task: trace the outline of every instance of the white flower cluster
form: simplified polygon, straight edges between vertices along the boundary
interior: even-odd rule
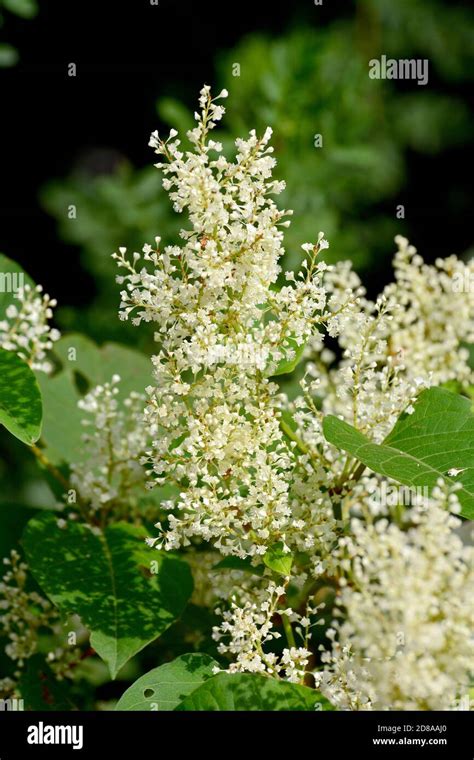
[[[35,370],[50,373],[52,369],[51,363],[46,360],[46,354],[60,337],[59,331],[50,327],[49,322],[53,315],[53,309],[56,305],[56,300],[52,299],[46,294],[42,294],[42,286],[38,285],[34,288],[27,284],[17,290],[16,297],[19,304],[10,304],[6,310],[5,319],[0,321],[0,348],[15,352]]]
[[[429,376],[430,384],[437,385],[453,380],[468,384],[473,382],[474,374],[469,367],[469,351],[461,343],[474,343],[474,286],[458,290],[458,283],[474,283],[474,258],[465,264],[454,256],[436,260],[435,266],[426,265],[422,258],[404,237],[398,236],[396,240],[399,249],[394,259],[396,283],[386,288],[386,293],[393,297],[402,308],[398,312],[395,325],[391,332],[391,349],[394,354],[399,355],[410,376]]]
[[[282,230],[288,212],[279,211],[270,196],[281,191],[283,184],[270,179],[275,162],[269,145],[270,129],[259,139],[253,130],[248,140],[237,140],[237,157],[232,163],[223,158],[221,145],[208,137],[225,110],[213,100],[208,87],[202,89],[200,101],[202,112],[196,115],[198,126],[187,135],[196,150],[182,154],[174,129],[165,142],[155,132],[150,143],[169,163],[158,164],[176,211],[187,210],[193,228],[180,232],[185,245],[161,248],[157,237],[155,250],[146,244],[143,257],[152,269],[139,265],[141,255],[135,252],[133,264],[127,261],[123,248],[115,257],[128,274],[118,279],[127,286],[122,293],[121,316],[138,324],[143,320],[157,323],[156,339],[160,350],[153,358],[156,384],[149,391],[146,423],[154,439],[150,460],[156,479],[178,482],[183,492],[159,543],[169,549],[188,544],[192,536],[211,541],[223,552],[245,556],[265,553],[268,544],[282,537],[290,522],[289,488],[294,457],[279,423],[278,386],[268,379],[281,360],[290,359],[321,322],[330,320],[333,312],[320,282],[325,266],[316,264],[316,255],[326,244],[321,233],[317,245],[311,245],[307,268],[291,284],[279,290],[273,288],[280,270],[278,261],[282,254]]]
[[[320,398],[323,414],[338,414],[379,443],[392,428],[402,411],[407,410],[423,388],[455,380],[467,387],[474,382],[474,373],[469,366],[469,352],[465,344],[474,342],[474,289],[454,295],[455,284],[460,277],[464,280],[474,272],[474,260],[466,264],[453,256],[436,262],[436,266],[428,266],[405,238],[397,236],[398,251],[394,259],[395,282],[387,286],[375,303],[366,299],[357,276],[351,270],[348,261],[337,265],[325,278],[324,285],[331,291],[339,291],[348,284],[360,295],[358,313],[342,314],[339,318],[339,343],[343,351],[342,360],[334,367],[330,365],[336,357],[325,350],[319,335],[312,342],[312,349],[307,368],[307,381],[303,383],[306,400],[298,399],[295,407],[304,411],[300,417],[307,439],[321,444],[321,428],[306,395]]]
[[[217,608],[217,613],[222,615],[222,623],[213,629],[213,637],[218,643],[219,654],[231,654],[234,659],[227,672],[248,672],[259,673],[281,678],[296,683],[303,683],[311,654],[308,644],[311,637],[309,614],[317,612],[317,608],[311,610],[307,607],[305,616],[300,615],[291,608],[283,608],[287,583],[279,586],[272,581],[258,589],[254,588],[243,593],[241,588],[239,604],[234,596],[228,609]],[[281,634],[275,626],[275,615],[284,620],[285,632],[289,630],[291,623],[296,623],[298,632],[304,645],[297,648],[293,633],[289,634],[292,645],[284,648],[280,654],[270,651],[267,645],[281,638]]]
[[[41,628],[58,626],[59,616],[56,610],[49,601],[36,592],[27,589],[28,567],[21,559],[17,551],[12,551],[9,557],[2,560],[7,569],[0,583],[0,632],[8,641],[5,647],[5,654],[21,667],[28,658],[37,651],[38,633]]]
[[[64,625],[59,612],[50,601],[35,591],[30,590],[31,580],[28,566],[21,558],[17,551],[13,550],[8,557],[2,560],[7,569],[0,583],[0,634],[6,639],[5,654],[15,663],[16,669],[12,678],[0,678],[0,698],[6,698],[16,693],[18,682],[29,658],[39,651],[42,643],[41,638],[47,630],[58,644],[46,653],[46,659],[58,678],[71,677],[82,656],[80,648],[75,645],[66,644]],[[83,628],[83,637],[88,638],[88,632]],[[76,626],[82,627],[78,619]]]
[[[183,153],[175,129],[165,141],[155,132],[149,142],[164,159],[159,165],[176,212],[187,211],[191,226],[181,231],[182,244],[162,247],[159,237],[129,261],[123,248],[114,257],[123,270],[120,318],[155,323],[154,385],[148,388],[144,422],[152,443],[141,462],[151,469],[150,487],[165,482],[179,487],[179,498],[163,505],[169,513],[152,545],[169,549],[185,547],[198,580],[196,603],[211,605],[218,599],[222,622],[213,630],[221,654],[232,658],[229,671],[251,671],[304,684],[315,657],[310,630],[319,623],[317,595],[322,587],[339,590],[337,609],[345,616],[328,631],[334,642],[331,652],[323,654],[323,670],[314,674],[336,705],[351,709],[428,709],[451,704],[466,686],[468,673],[467,584],[470,555],[455,533],[459,522],[444,509],[451,499],[442,491],[430,499],[417,494],[404,512],[374,503],[373,494],[389,481],[363,471],[359,463],[329,444],[323,436],[323,415],[336,413],[375,441],[382,441],[404,409],[410,412],[421,389],[455,379],[464,390],[474,380],[464,344],[474,341],[474,289],[458,287],[460,282],[471,282],[474,267],[451,257],[430,267],[401,236],[394,262],[396,280],[371,302],[348,261],[329,268],[317,257],[328,245],[321,232],[315,244],[305,243],[301,273],[286,273],[283,288],[277,283],[289,211],[280,211],[270,196],[281,191],[283,183],[271,179],[275,162],[269,142],[272,130],[236,142],[237,154],[233,163],[223,156],[221,144],[209,137],[225,110],[206,86],[201,92],[197,126],[187,134],[193,149]],[[231,569],[215,572],[215,554],[233,555],[255,566],[275,543],[297,558],[284,585],[278,586],[267,569],[262,577]],[[300,394],[290,402],[274,378],[305,349],[306,368]],[[340,345],[333,353],[324,345],[325,332]],[[405,637],[402,651],[393,648],[398,635]]]
[[[83,436],[84,444],[83,449],[84,455],[80,462],[71,463],[71,484],[77,491],[81,500],[93,513],[109,520],[133,517],[134,499],[134,491],[141,492],[145,485],[147,475],[145,469],[139,462],[150,441],[142,422],[145,397],[133,391],[122,403],[118,400],[120,377],[114,374],[110,383],[96,386],[77,404],[88,416],[82,422],[87,431]]]
[[[340,539],[338,550],[345,573],[337,606],[340,617],[326,633],[333,643],[331,651],[324,651],[322,657],[325,669],[316,676],[320,686],[333,703],[343,709],[441,710],[450,709],[468,692],[474,652],[472,636],[472,598],[474,590],[474,548],[464,545],[456,532],[461,522],[447,511],[447,494],[440,487],[427,505],[413,508],[408,514],[409,526],[405,530],[383,518],[370,525],[354,520],[351,534]]]

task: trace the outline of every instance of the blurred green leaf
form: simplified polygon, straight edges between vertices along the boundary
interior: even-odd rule
[[[180,139],[185,139],[186,132],[194,128],[195,124],[191,112],[179,101],[173,98],[163,97],[157,102],[157,111],[160,118],[174,128],[178,130]]]
[[[23,18],[28,19],[32,18],[38,13],[38,6],[36,0],[2,0],[2,3],[5,8],[11,12]]]
[[[12,46],[6,43],[0,43],[0,68],[5,68],[13,66],[17,63],[19,58],[17,50]]]
[[[39,380],[43,398],[44,416],[42,437],[46,447],[46,453],[50,461],[56,464],[62,461],[69,463],[82,461],[84,456],[83,425],[84,412],[78,408],[78,403],[84,392],[100,384],[111,381],[113,375],[118,374],[121,378],[117,399],[121,401],[133,391],[144,393],[145,387],[152,383],[152,366],[149,358],[139,352],[121,345],[108,343],[100,347],[83,335],[77,334],[67,334],[56,343],[54,351],[63,368],[54,376],[40,375]],[[79,390],[77,380],[77,373],[86,380],[87,388]],[[147,501],[155,499],[151,491]]]
[[[82,425],[83,412],[79,409],[78,404],[80,397],[71,375],[62,372],[52,378],[42,373],[38,378],[43,400],[43,417],[42,440],[45,445],[45,453],[50,462],[57,464],[64,462],[68,463],[81,461],[83,452],[83,439],[84,429]]]
[[[123,398],[129,395],[132,391],[144,393],[146,387],[152,383],[152,363],[148,356],[128,347],[113,343],[107,343],[100,347],[88,338],[80,334],[70,333],[61,338],[55,345],[54,351],[62,363],[64,372],[79,372],[85,377],[91,388],[106,382],[110,382],[114,374],[120,375],[121,380],[119,386],[119,397]]]

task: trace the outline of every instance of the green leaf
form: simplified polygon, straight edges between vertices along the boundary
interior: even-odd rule
[[[33,372],[25,361],[18,357],[16,353],[0,349],[0,422],[17,438],[28,445],[32,445],[39,437],[41,433],[42,415],[42,402],[40,390],[35,376]]]
[[[21,266],[1,253],[0,255],[0,318],[2,320],[7,307],[12,304],[18,304],[16,297],[17,289],[27,284],[34,288],[34,283],[30,277],[25,273]],[[0,58],[1,56],[1,46],[0,44]]]
[[[12,46],[6,43],[0,43],[0,68],[7,68],[16,65],[19,59],[18,53],[16,49]]]
[[[37,376],[43,399],[43,419],[42,440],[46,444],[45,452],[48,459],[54,464],[77,462],[81,461],[83,457],[83,442],[84,428],[81,422],[85,415],[83,411],[79,409],[78,402],[81,397],[76,387],[72,376],[62,372],[52,378],[43,373]]]
[[[265,570],[260,566],[254,566],[249,558],[244,559],[234,556],[227,556],[216,564],[213,569],[216,570],[226,569],[237,570],[257,575],[262,576]]]
[[[24,701],[24,709],[28,711],[61,711],[74,709],[74,705],[70,702],[65,684],[57,680],[53,672],[42,655],[37,654],[28,659],[26,669],[20,679],[18,686],[21,696]]]
[[[192,114],[180,101],[173,98],[163,97],[156,104],[157,112],[161,119],[170,126],[177,129],[180,133],[180,139],[186,138],[186,132],[193,129],[195,125]]]
[[[90,389],[105,382],[110,382],[114,374],[120,375],[118,401],[123,400],[131,391],[144,392],[145,387],[151,383],[152,377],[151,373],[152,367],[149,358],[134,350],[117,344],[110,343],[100,348],[86,337],[79,334],[69,334],[60,339],[55,345],[55,353],[63,365],[63,370],[51,378],[43,374],[39,379],[44,405],[43,438],[45,442],[48,459],[55,464],[83,461],[84,451],[82,420],[88,415],[78,408],[78,402],[81,397],[76,381],[76,372],[84,377]]]
[[[271,377],[292,373],[302,359],[306,345],[306,343],[298,344],[295,338],[291,336],[285,340],[284,350],[288,355],[288,359],[285,355],[277,365],[275,370],[271,370]]]
[[[422,392],[414,406],[414,411],[411,415],[403,413],[392,431],[381,445],[372,443],[367,437],[347,423],[333,416],[327,416],[324,421],[323,429],[326,438],[329,442],[352,455],[373,471],[395,480],[409,487],[434,487],[438,479],[461,483],[462,487],[457,493],[462,509],[462,515],[474,520],[474,416],[469,399],[440,388],[432,388]],[[457,476],[448,476],[449,470],[460,470]]]
[[[467,390],[467,392],[471,401],[471,411],[473,411],[474,413],[474,385],[470,385]]]
[[[121,379],[119,386],[119,399],[127,396],[133,391],[144,393],[145,388],[152,383],[152,364],[149,357],[133,349],[114,343],[107,343],[100,347],[86,337],[80,334],[72,333],[64,336],[55,344],[54,351],[63,364],[63,370],[70,373],[79,372],[85,377],[91,387],[111,381],[113,375],[118,374]]]
[[[35,0],[3,0],[3,4],[6,9],[13,13],[26,19],[33,18],[39,9]]]
[[[293,561],[293,556],[289,553],[284,551],[284,544],[281,542],[277,542],[268,549],[263,557],[263,561],[266,566],[278,574],[286,577],[290,575]]]
[[[77,613],[91,632],[91,645],[108,665],[113,678],[129,659],[164,632],[182,612],[192,591],[192,579],[189,566],[175,557],[147,548],[144,543],[145,531],[124,523],[113,524],[104,531],[68,520],[65,528],[59,528],[55,517],[49,513],[29,522],[23,537],[23,544],[32,573],[51,600],[65,614]],[[155,574],[151,565],[152,561],[158,562]]]
[[[332,706],[320,693],[307,687],[282,681],[259,675],[249,674],[236,674],[221,673],[208,680],[186,697],[176,709],[180,711],[305,711],[318,709],[317,705],[323,710],[331,710]]]
[[[207,654],[184,654],[171,662],[156,668],[141,677],[130,687],[124,693],[116,706],[115,710],[138,711],[142,710],[165,711],[172,711],[192,692],[213,675],[213,667],[217,666],[217,662]]]

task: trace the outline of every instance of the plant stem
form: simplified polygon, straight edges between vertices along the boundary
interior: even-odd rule
[[[318,460],[318,454],[309,448],[302,440],[292,429],[289,424],[280,418],[279,424],[281,429],[287,436],[291,440],[296,443],[296,445],[300,452],[308,456],[313,467],[315,469],[320,466],[321,463]]]
[[[56,466],[51,462],[40,448],[34,444],[30,448],[37,459],[43,466],[63,487],[67,491],[71,490],[71,484],[64,476]],[[76,503],[80,513],[86,523],[90,523],[90,518],[84,505],[81,501],[78,493]]]
[[[280,419],[280,427],[285,434],[293,441],[297,444],[297,446],[301,453],[309,455],[311,453],[306,445],[300,438],[292,429],[289,424],[282,419]]]
[[[291,624],[287,616],[285,615],[281,615],[283,626],[287,640],[289,646],[295,648],[296,648],[296,644]]]
[[[38,460],[48,471],[66,490],[70,490],[70,484],[56,466],[52,464],[40,448],[33,444],[31,447],[31,449]]]

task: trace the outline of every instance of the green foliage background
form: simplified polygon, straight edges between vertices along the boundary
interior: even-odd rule
[[[274,128],[274,145],[278,163],[276,176],[285,179],[288,187],[278,202],[294,211],[294,223],[286,232],[286,268],[296,268],[301,260],[300,244],[314,240],[321,229],[331,242],[327,260],[351,259],[358,271],[388,270],[394,234],[408,232],[406,222],[396,218],[396,205],[403,202],[407,179],[407,159],[413,155],[438,155],[467,141],[472,130],[472,119],[466,104],[451,91],[468,80],[474,58],[472,14],[464,9],[421,0],[400,2],[359,0],[355,17],[317,28],[296,26],[277,39],[265,34],[251,34],[230,51],[222,51],[216,59],[215,91],[224,86],[230,91],[222,141],[230,152],[236,135],[246,134],[253,126],[261,133],[268,124]],[[79,163],[68,177],[55,179],[45,187],[40,198],[44,207],[56,220],[62,240],[80,247],[83,266],[94,278],[98,294],[89,307],[79,313],[66,307],[58,315],[64,328],[80,329],[97,339],[137,340],[137,333],[109,319],[117,300],[111,284],[115,273],[110,254],[122,245],[136,251],[160,233],[168,244],[176,239],[182,221],[172,210],[151,159],[145,168],[135,167],[124,157],[117,159],[111,172],[102,175]],[[431,87],[368,78],[368,60],[379,55],[382,38],[384,50],[397,57],[428,57]],[[180,98],[162,95],[156,101],[157,116],[163,124],[178,128],[186,146],[185,131],[193,126],[194,92],[192,101],[184,103]],[[78,218],[69,219],[68,208],[74,204]],[[322,135],[322,147],[315,147],[315,135]],[[238,63],[240,76],[233,76]]]

